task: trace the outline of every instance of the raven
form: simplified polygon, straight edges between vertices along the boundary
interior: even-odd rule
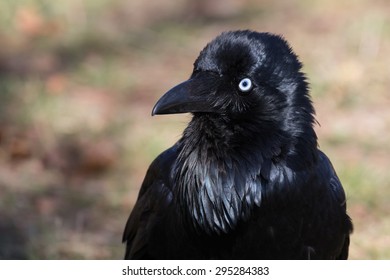
[[[315,122],[313,106],[309,94],[307,81],[301,70],[302,65],[288,44],[282,37],[268,33],[260,33],[248,30],[223,32],[206,46],[195,61],[192,75],[188,80],[174,87],[161,97],[153,108],[152,115],[184,113],[192,113],[192,118],[180,139],[175,145],[158,156],[149,167],[139,193],[138,199],[127,222],[123,237],[126,246],[125,259],[348,259],[349,236],[352,231],[352,222],[346,212],[346,197],[342,186],[328,157],[318,149],[317,137],[313,127]]]

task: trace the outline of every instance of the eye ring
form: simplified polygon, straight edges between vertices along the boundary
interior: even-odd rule
[[[251,80],[249,78],[246,78],[242,79],[239,83],[238,87],[241,92],[248,92],[253,88],[253,84]]]

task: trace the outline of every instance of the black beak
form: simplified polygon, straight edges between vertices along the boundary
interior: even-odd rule
[[[174,87],[162,96],[155,105],[152,111],[152,115],[166,114],[189,113],[202,112],[206,113],[215,112],[216,110],[212,105],[212,100],[215,99],[215,95],[219,82],[219,76],[208,72],[204,72],[192,77],[188,80]]]

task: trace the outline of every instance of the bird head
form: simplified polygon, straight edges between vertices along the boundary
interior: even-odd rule
[[[255,119],[259,121],[268,123],[292,121],[296,118],[305,115],[307,121],[312,122],[314,113],[308,93],[304,75],[301,71],[301,64],[286,41],[279,36],[267,33],[260,33],[246,30],[226,32],[218,36],[203,49],[194,64],[194,68],[191,77],[186,81],[176,86],[163,95],[153,108],[152,115],[163,114],[189,113],[202,114],[217,114],[233,119]]]
[[[194,117],[184,135],[188,140],[200,134],[191,134],[199,130],[205,131],[205,124],[214,124],[207,131],[213,134],[214,139],[218,139],[218,144],[227,143],[230,148],[235,146],[244,147],[248,144],[257,145],[264,151],[273,151],[269,157],[276,158],[282,153],[291,165],[297,165],[297,158],[304,156],[310,165],[315,159],[315,151],[317,147],[317,138],[313,128],[314,120],[314,109],[308,91],[308,86],[305,76],[301,71],[302,65],[288,44],[282,37],[268,33],[260,33],[246,30],[225,32],[206,45],[195,62],[193,72],[188,80],[174,87],[162,96],[153,108],[152,115],[161,114],[192,113]]]

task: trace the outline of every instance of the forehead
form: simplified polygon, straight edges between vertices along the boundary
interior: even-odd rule
[[[216,72],[220,74],[224,74],[240,72],[249,72],[252,68],[261,63],[263,46],[259,42],[249,38],[246,36],[233,36],[233,34],[223,34],[212,41],[202,50],[194,65],[195,70],[208,71]]]

